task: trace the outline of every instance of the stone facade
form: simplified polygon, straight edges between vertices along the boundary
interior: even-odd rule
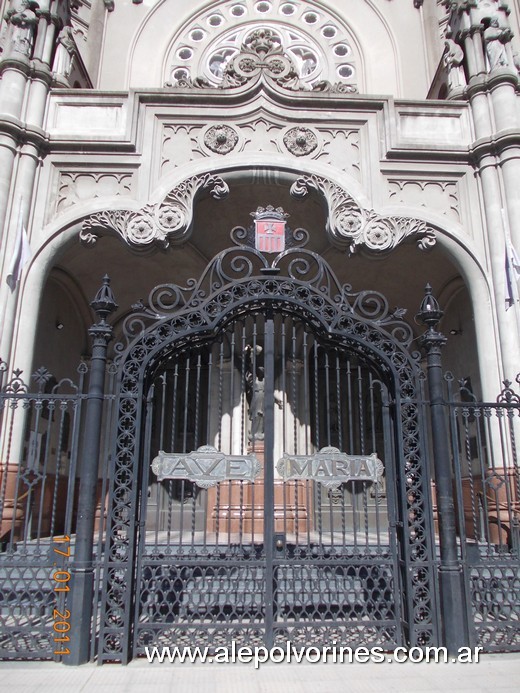
[[[480,395],[494,394],[503,378],[513,378],[518,370],[519,310],[517,283],[505,283],[505,262],[520,245],[518,73],[516,7],[492,0],[471,2],[374,0],[370,1],[234,0],[213,3],[80,1],[76,6],[54,0],[5,2],[1,37],[0,136],[1,309],[3,329],[0,357],[27,372],[42,362],[65,377],[78,359],[78,338],[88,320],[88,302],[104,271],[111,275],[121,314],[161,281],[183,282],[198,276],[212,256],[228,245],[229,231],[260,205],[283,206],[291,215],[292,227],[303,226],[310,232],[312,249],[325,254],[340,278],[360,289],[376,289],[414,316],[424,285],[429,280],[446,311],[443,330],[454,335],[445,350],[446,366],[469,378]],[[26,231],[31,257],[19,265],[22,226]],[[459,361],[462,343],[467,358]]]

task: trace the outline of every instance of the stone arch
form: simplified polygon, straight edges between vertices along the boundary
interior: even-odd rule
[[[120,225],[111,226],[111,219],[118,218],[119,222],[144,215],[149,220],[157,213],[179,202],[179,190],[185,190],[185,182],[190,180],[191,190],[190,195],[182,197],[183,211],[188,222],[170,238],[168,229],[162,228],[160,241],[185,242],[196,196],[201,189],[223,193],[228,181],[231,186],[244,175],[250,175],[241,160],[230,158],[212,174],[207,173],[207,162],[198,162],[194,165],[172,173],[162,180],[150,199],[154,202],[143,206],[136,201],[123,201],[117,198],[99,198],[78,208],[74,207],[52,221],[44,230],[46,239],[39,248],[35,248],[34,256],[24,275],[21,290],[23,296],[40,296],[46,278],[58,255],[64,251],[66,245],[85,232],[85,225],[94,227],[95,233],[102,235],[109,233],[121,237]],[[489,279],[477,253],[462,239],[458,229],[447,224],[441,227],[439,218],[417,209],[417,217],[408,219],[409,230],[420,229],[428,239],[433,233],[437,241],[459,269],[469,289],[474,309],[477,333],[492,335],[487,326],[494,320]],[[299,171],[309,191],[327,202],[327,196],[343,211],[361,213],[364,219],[388,226],[395,228],[396,219],[406,219],[403,213],[411,210],[399,209],[400,214],[395,215],[395,208],[386,208],[382,215],[370,210],[357,185],[354,197],[342,178],[312,174],[313,170],[323,171],[312,162],[299,161]],[[479,342],[483,392],[495,392],[499,380],[496,348],[486,341],[483,345]],[[37,301],[32,301],[33,311],[24,311],[17,326],[16,341],[25,345],[33,343]],[[276,179],[288,185],[298,179],[293,169],[280,162],[274,165]],[[348,237],[339,239],[338,247],[343,250],[348,249]],[[269,173],[273,168],[273,164],[269,167],[267,163],[257,169]],[[32,350],[25,348],[23,352],[25,360]],[[140,252],[150,246],[142,243]],[[194,174],[185,178],[190,169]],[[103,271],[110,271],[110,267],[103,267]]]

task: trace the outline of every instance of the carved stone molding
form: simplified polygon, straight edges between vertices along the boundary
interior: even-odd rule
[[[458,182],[442,180],[434,181],[393,179],[388,179],[389,197],[390,202],[396,204],[433,209],[459,223],[461,217]]]
[[[169,124],[164,126],[162,134],[161,175],[162,175],[176,167],[192,161],[195,157],[195,152],[197,148],[197,138],[202,126],[190,124],[175,125]]]
[[[328,207],[327,231],[333,244],[353,254],[360,246],[375,252],[390,251],[406,238],[413,236],[418,237],[418,246],[422,251],[431,248],[436,242],[434,230],[423,221],[412,218],[396,216],[383,217],[372,210],[364,210],[353,200],[343,188],[324,178],[314,175],[301,177],[291,186],[291,194],[298,199],[304,198],[312,188],[324,196]]]
[[[198,191],[209,188],[214,199],[223,199],[230,191],[223,178],[209,174],[190,177],[171,191],[162,202],[154,205],[147,205],[137,211],[129,210],[107,210],[90,215],[84,222],[80,234],[80,240],[89,245],[94,244],[102,231],[107,230],[117,233],[132,247],[146,247],[153,243],[166,247],[172,242],[179,242],[185,239],[189,231],[193,216],[193,204]]]
[[[313,122],[303,122],[299,126],[286,127],[275,118],[265,116],[231,124],[226,123],[206,124],[201,122],[163,125],[160,176],[193,160],[210,157],[216,154],[223,156],[239,152],[256,152],[290,153],[297,158],[307,156],[319,159],[340,170],[346,171],[360,180],[361,176],[360,149],[360,130],[343,128],[320,128]]]
[[[323,141],[323,146],[321,150],[318,154],[319,159],[340,170],[345,171],[359,180],[361,179],[361,168],[360,153],[361,143],[359,130],[337,128],[325,129],[320,128],[319,133]]]

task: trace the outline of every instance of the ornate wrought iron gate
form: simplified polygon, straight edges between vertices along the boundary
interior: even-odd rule
[[[121,357],[118,426],[110,496],[99,655],[102,660],[126,660],[153,644],[279,644],[288,640],[297,644],[379,645],[390,648],[405,641],[420,645],[437,642],[434,566],[429,518],[429,481],[423,457],[416,390],[419,367],[408,351],[412,336],[408,325],[390,311],[383,296],[370,292],[354,294],[339,284],[326,263],[312,252],[292,247],[269,262],[260,251],[240,245],[216,256],[197,285],[185,290],[173,285],[155,287],[148,305],[129,318],[126,328],[128,346]]]
[[[520,531],[518,446],[520,399],[509,381],[495,402],[477,402],[467,383],[456,393],[453,376],[446,374],[444,395],[439,353],[444,337],[435,330],[442,313],[428,288],[420,313],[427,305],[428,396],[408,327],[380,294],[341,287],[325,261],[302,248],[289,248],[268,261],[264,253],[239,244],[213,259],[200,281],[184,289],[174,285],[159,286],[129,317],[102,392],[106,349],[111,331],[105,317],[115,308],[107,277],[92,304],[100,321],[90,329],[94,347],[90,366],[80,365],[78,382],[56,380],[42,367],[33,375],[38,390],[30,392],[17,369],[0,386],[0,520],[0,659],[55,659],[74,664],[95,658],[125,662],[151,644],[269,644],[376,645],[470,643],[491,651],[518,650],[520,610],[518,595]],[[430,434],[436,471],[432,474],[423,426],[434,406],[448,430],[432,414]],[[446,603],[459,594],[460,624]],[[441,507],[448,497],[454,501],[453,524]],[[442,614],[437,597],[437,580],[445,586]],[[0,361],[0,380],[9,369]]]
[[[267,317],[257,311],[231,321],[210,341],[196,342],[171,355],[155,375],[149,391],[143,459],[151,462],[161,449],[177,453],[157,460],[153,467],[171,477],[159,482],[147,463],[143,465],[136,599],[134,654],[142,653],[144,644],[190,643],[227,644],[233,639],[255,644],[278,642],[371,642],[390,646],[401,641],[401,608],[397,545],[393,439],[386,388],[367,364],[338,345],[323,343],[302,320],[282,313]],[[386,477],[378,468],[368,454],[377,453],[387,464]],[[345,461],[339,450],[360,456]],[[257,467],[258,475],[252,484],[251,463]],[[372,470],[373,480],[363,480]]]

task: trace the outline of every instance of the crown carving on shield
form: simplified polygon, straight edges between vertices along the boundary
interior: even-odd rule
[[[285,220],[291,215],[285,212],[281,206],[276,208],[271,205],[266,206],[268,207],[263,207],[259,206],[256,211],[249,213],[255,220],[270,219],[275,219],[281,221]]]

